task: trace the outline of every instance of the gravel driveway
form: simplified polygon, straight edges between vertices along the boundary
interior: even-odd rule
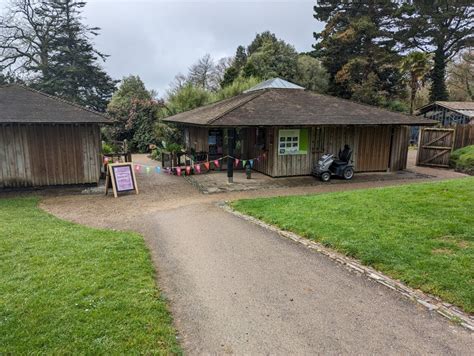
[[[47,197],[42,202],[44,208],[61,217],[94,226],[134,230],[143,234],[151,251],[158,274],[159,283],[169,302],[184,349],[190,354],[328,354],[380,353],[389,354],[471,354],[474,347],[474,335],[439,316],[424,309],[382,286],[344,269],[328,258],[255,225],[229,214],[215,204],[220,200],[252,196],[308,193],[308,189],[301,191],[297,189],[204,196],[180,178],[163,175],[140,175],[141,194],[137,196],[131,195],[117,199],[83,195]],[[352,185],[341,184],[316,187],[309,192],[317,192],[368,187],[364,182]],[[370,186],[402,184],[407,182],[370,182]]]

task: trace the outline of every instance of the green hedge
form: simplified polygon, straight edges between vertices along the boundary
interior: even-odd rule
[[[450,165],[458,171],[464,172],[471,175],[474,175],[474,144],[457,150],[452,153],[450,160]]]

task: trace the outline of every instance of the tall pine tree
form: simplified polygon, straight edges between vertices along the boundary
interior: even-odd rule
[[[434,54],[434,65],[431,75],[432,82],[430,94],[430,100],[448,100],[448,92],[446,86],[446,67],[449,61],[464,49],[474,46],[474,5],[472,1],[462,0],[455,1],[449,0],[414,0],[403,4],[399,12],[397,39],[402,43],[405,49],[415,49]]]
[[[329,74],[329,81],[328,92],[334,95],[346,98],[350,98],[375,105],[385,105],[388,100],[403,93],[401,78],[397,65],[398,57],[393,48],[395,44],[393,33],[393,15],[398,7],[392,0],[372,0],[353,2],[326,0],[314,7],[314,18],[327,23],[322,32],[313,34],[316,40],[313,54],[321,60]]]
[[[116,83],[101,67],[98,63],[99,60],[105,60],[105,55],[94,49],[90,37],[97,35],[99,28],[88,27],[81,22],[81,12],[86,3],[82,1],[68,0],[51,0],[51,5],[59,15],[58,27],[57,29],[58,35],[53,43],[55,51],[51,58],[53,78],[47,85],[54,94],[82,105],[87,106],[99,111],[105,111],[108,102],[115,88]]]
[[[8,71],[13,73],[27,84],[45,92],[103,112],[115,88],[115,83],[100,66],[99,62],[104,60],[106,56],[95,50],[91,41],[98,33],[98,28],[88,27],[82,23],[81,13],[86,2],[77,0],[44,0],[40,1],[26,0],[13,0],[11,4],[11,11],[0,19],[0,71]]]

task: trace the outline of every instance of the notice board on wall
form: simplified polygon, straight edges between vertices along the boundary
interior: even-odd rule
[[[126,163],[116,163],[108,164],[106,182],[106,191],[105,193],[107,196],[110,186],[113,190],[114,196],[118,198],[118,193],[134,191],[138,194],[138,189],[134,170],[133,169],[133,165],[130,161]]]

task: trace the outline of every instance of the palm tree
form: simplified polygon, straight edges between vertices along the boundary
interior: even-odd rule
[[[401,60],[400,69],[406,78],[410,88],[410,114],[412,115],[414,111],[414,104],[416,96],[417,91],[421,88],[427,76],[431,69],[432,65],[431,55],[427,53],[423,52],[411,52]]]

